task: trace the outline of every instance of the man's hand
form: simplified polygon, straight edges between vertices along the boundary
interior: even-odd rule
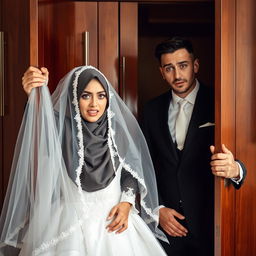
[[[222,153],[215,153],[215,148],[214,146],[210,146],[210,148],[212,155],[210,164],[211,166],[212,173],[217,176],[227,178],[235,178],[239,179],[240,177],[239,172],[239,168],[238,164],[234,159],[232,152],[228,150],[224,144],[222,144]]]
[[[175,237],[179,237],[186,236],[188,231],[188,230],[179,223],[175,218],[175,217],[181,220],[185,219],[185,217],[173,209],[167,208],[168,207],[164,207],[159,210],[159,221],[161,226],[168,235]]]
[[[31,66],[26,70],[22,78],[22,82],[23,88],[27,95],[29,96],[33,88],[42,86],[48,81],[49,73],[47,69],[47,68],[42,67],[41,69]]]

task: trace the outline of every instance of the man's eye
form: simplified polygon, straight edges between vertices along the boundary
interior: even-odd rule
[[[173,70],[173,67],[166,67],[166,72],[169,72]]]
[[[187,64],[182,64],[181,66],[180,64],[180,69],[185,69],[187,66]]]

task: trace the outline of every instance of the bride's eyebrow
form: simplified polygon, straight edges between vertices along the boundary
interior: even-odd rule
[[[93,93],[85,90],[82,92],[85,93],[91,94]],[[102,91],[97,92],[97,94],[104,93],[106,93],[104,90]]]

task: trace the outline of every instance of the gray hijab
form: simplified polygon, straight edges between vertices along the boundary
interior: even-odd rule
[[[84,156],[84,165],[80,176],[81,182],[81,186],[83,190],[90,192],[96,191],[105,188],[112,181],[115,176],[115,174],[108,145],[108,127],[107,112],[106,109],[104,113],[98,121],[92,123],[87,121],[83,119],[82,125],[83,125]],[[79,100],[84,90],[88,84],[92,79],[96,79],[100,82],[104,89],[107,95],[108,100],[109,99],[107,83],[100,73],[95,70],[91,69],[87,69],[81,73],[78,80],[77,91],[77,100]]]

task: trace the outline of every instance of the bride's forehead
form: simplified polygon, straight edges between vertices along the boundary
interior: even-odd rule
[[[86,84],[85,85],[84,89],[88,90],[99,91],[97,90],[104,91],[106,90],[102,84],[98,79],[94,78],[92,79]]]

